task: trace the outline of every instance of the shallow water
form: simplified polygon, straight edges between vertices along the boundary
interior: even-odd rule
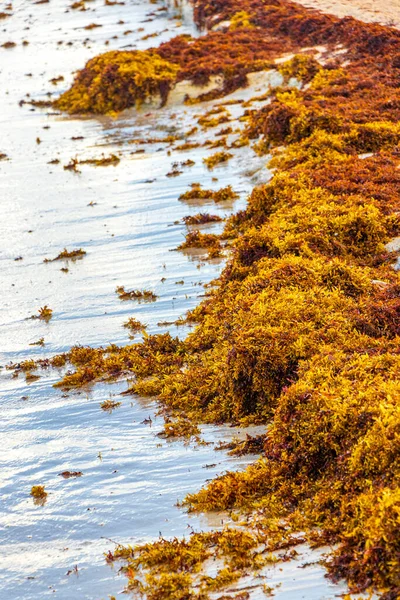
[[[256,158],[248,148],[239,149],[229,164],[208,172],[201,160],[213,151],[202,148],[168,155],[168,144],[128,144],[134,138],[161,137],[191,128],[194,114],[205,112],[205,107],[148,109],[114,119],[73,119],[18,103],[22,98],[45,98],[48,90],[60,92],[70,84],[72,72],[100,51],[132,45],[142,49],[178,33],[194,32],[189,19],[180,26],[160,12],[150,23],[148,15],[161,5],[130,1],[123,6],[105,6],[99,1],[89,2],[87,12],[66,11],[69,1],[53,0],[48,4],[15,3],[13,17],[1,23],[0,43],[14,40],[18,45],[10,50],[0,49],[1,149],[10,159],[0,162],[0,250],[2,293],[0,320],[1,365],[22,359],[44,357],[69,349],[75,343],[95,345],[130,342],[122,323],[132,315],[148,324],[149,333],[169,331],[174,335],[187,335],[188,327],[158,326],[159,322],[174,321],[199,302],[205,284],[221,273],[222,260],[204,261],[201,253],[170,252],[180,244],[187,229],[179,222],[183,216],[205,210],[223,216],[244,206],[246,194],[255,182],[270,177],[263,161]],[[234,459],[213,450],[213,443],[233,437],[235,428],[205,426],[203,433],[210,445],[199,446],[162,440],[155,435],[163,423],[155,417],[152,402],[118,395],[127,384],[97,385],[87,391],[65,394],[51,387],[60,374],[46,374],[28,386],[23,377],[14,380],[5,368],[0,370],[1,441],[0,468],[1,496],[0,531],[2,555],[0,598],[24,599],[52,597],[97,600],[122,591],[126,581],[105,563],[103,555],[114,543],[134,543],[163,536],[183,535],[191,530],[221,525],[222,516],[190,516],[175,506],[177,500],[198,489],[207,479],[224,470],[242,468],[252,457]],[[275,595],[279,598],[329,598],[344,588],[329,585],[320,566],[299,570],[300,560],[274,568],[268,576],[283,583]],[[232,205],[188,205],[176,199],[194,180],[214,189],[230,184],[242,197]],[[80,166],[80,174],[62,169],[74,157],[97,157],[116,152],[122,160],[116,167]],[[160,298],[154,303],[121,302],[115,292],[116,285],[154,290]],[[83,260],[43,263],[44,258],[53,258],[65,247],[85,249]],[[35,483],[45,485],[49,494],[45,506],[35,506],[28,492]],[[192,158],[196,164],[177,178],[166,178],[173,162]],[[55,311],[49,324],[28,318],[47,303]],[[100,410],[100,403],[111,396],[123,402],[111,415]],[[65,480],[58,474],[64,470],[83,471],[83,477]],[[48,80],[61,74],[65,79],[55,88]],[[140,37],[163,30],[162,36],[145,40]],[[82,28],[92,22],[104,25],[89,31]],[[45,347],[29,345],[43,337]],[[142,422],[151,414],[152,424]],[[206,230],[219,231],[220,224]],[[48,164],[57,157],[60,164]]]

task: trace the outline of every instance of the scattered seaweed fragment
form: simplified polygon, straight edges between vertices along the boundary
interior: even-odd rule
[[[216,203],[220,202],[224,202],[233,201],[239,198],[239,194],[233,190],[232,186],[230,185],[227,186],[218,190],[208,190],[201,188],[201,184],[192,184],[191,189],[183,193],[179,196],[179,200],[185,201],[196,200],[205,200],[209,199],[215,201]]]
[[[43,262],[47,263],[52,262],[54,262],[60,260],[76,260],[82,258],[87,254],[82,248],[69,251],[66,248],[55,257],[56,258],[50,259],[45,258]]]
[[[98,159],[94,158],[91,159],[79,160],[79,164],[89,164],[95,166],[111,166],[109,165],[115,166],[120,162],[120,158],[116,155],[112,154],[108,156],[102,156],[104,157]]]
[[[29,345],[34,346],[39,346],[43,347],[45,344],[44,339],[42,336],[40,339],[36,341],[29,344]]]
[[[44,505],[47,499],[48,494],[45,490],[45,486],[39,485],[36,485],[32,486],[30,494],[33,498],[35,504],[40,506]]]
[[[183,438],[194,438],[200,441],[200,434],[201,432],[197,424],[192,423],[188,423],[187,418],[179,417],[173,420],[166,417],[163,430],[157,434],[159,438],[160,437],[167,438],[167,439],[176,437]]]
[[[121,300],[139,300],[150,302],[152,302],[156,300],[158,296],[150,290],[130,290],[132,291],[125,290],[125,286],[117,286],[116,291]]]
[[[222,151],[220,151],[208,157],[203,159],[203,161],[207,167],[207,168],[211,170],[212,169],[217,165],[224,163],[225,163],[233,157],[233,154],[228,152]]]
[[[83,472],[79,471],[64,471],[58,474],[60,476],[65,479],[81,477],[83,474]]]
[[[29,318],[34,319],[38,319],[46,321],[48,321],[52,318],[53,312],[53,310],[46,305],[40,308],[39,307],[38,313],[37,315],[33,315]]]
[[[142,323],[134,317],[130,317],[127,321],[123,323],[123,327],[130,330],[131,333],[137,333],[146,329],[147,325],[146,325]]]
[[[181,250],[189,248],[208,248],[211,253],[212,253],[213,257],[221,251],[221,247],[220,236],[213,234],[202,233],[198,230],[194,230],[189,232],[186,236],[184,242],[178,246],[178,250]]]
[[[113,410],[121,406],[122,403],[114,400],[110,398],[104,401],[100,404],[100,406],[103,411],[111,413]]]

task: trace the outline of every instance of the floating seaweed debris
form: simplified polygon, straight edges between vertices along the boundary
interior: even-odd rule
[[[215,252],[221,250],[220,236],[213,234],[202,233],[198,230],[194,230],[189,232],[186,236],[184,242],[178,246],[178,250],[181,250],[189,248],[207,248],[211,249]]]
[[[101,24],[93,23],[92,23],[84,27],[85,30],[90,30],[101,27],[103,26]]]
[[[78,166],[79,162],[77,158],[72,158],[68,164],[63,166],[64,170],[68,170],[73,171],[77,173],[80,173],[80,169],[79,171]]]
[[[118,545],[113,552],[109,551],[105,556],[108,563],[121,560],[126,561],[129,580],[127,590],[136,591],[151,600],[169,597],[176,600],[193,597],[191,591],[196,582],[199,594],[195,594],[199,598],[208,598],[210,592],[219,591],[234,583],[245,573],[257,573],[265,564],[273,564],[279,561],[278,557],[266,552],[264,556],[261,547],[263,536],[232,528],[224,528],[221,532],[193,533],[184,541],[176,538],[169,540],[162,538],[152,544],[144,544],[135,548]],[[219,566],[215,578],[207,575],[205,563],[212,556]],[[242,599],[247,597],[242,595]]]
[[[239,194],[234,191],[232,187],[229,185],[219,190],[208,190],[202,189],[200,184],[192,184],[191,189],[185,192],[179,196],[179,200],[185,201],[196,200],[209,199],[215,201],[216,203],[220,202],[224,202],[233,201],[239,198]]]
[[[27,384],[32,383],[40,379],[40,376],[36,374],[34,374],[28,371],[28,372],[25,373],[25,377]]]
[[[142,331],[146,329],[147,325],[142,323],[134,317],[130,317],[127,321],[123,323],[123,327],[129,329],[132,333],[136,333]]]
[[[169,438],[179,437],[182,438],[193,438],[200,439],[199,437],[201,432],[197,424],[192,423],[188,423],[187,419],[180,417],[176,418],[178,419],[173,420],[166,418],[162,431],[158,433],[158,437]]]
[[[158,296],[153,292],[149,290],[143,289],[145,290],[130,290],[132,291],[125,290],[124,286],[117,286],[116,291],[121,300],[141,300],[151,302],[156,300]]]
[[[121,406],[122,403],[111,399],[107,399],[100,404],[101,409],[106,412],[111,412],[115,409]]]
[[[207,167],[208,169],[212,169],[217,165],[224,163],[225,163],[233,157],[233,154],[228,152],[222,151],[214,154],[208,157],[203,159],[203,161]]]

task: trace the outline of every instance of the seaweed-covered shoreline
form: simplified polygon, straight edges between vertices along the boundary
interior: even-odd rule
[[[346,578],[353,591],[379,590],[386,600],[396,599],[400,593],[399,537],[400,515],[400,364],[399,345],[400,289],[398,274],[393,268],[396,256],[385,247],[399,232],[400,100],[399,96],[400,32],[390,28],[316,13],[284,0],[212,1],[198,0],[194,6],[197,24],[223,27],[194,41],[177,38],[161,46],[158,56],[179,67],[182,78],[201,84],[222,73],[225,85],[212,96],[220,96],[244,85],[247,73],[272,66],[274,59],[288,52],[296,55],[279,67],[287,84],[292,76],[304,82],[301,91],[284,85],[270,91],[270,102],[261,109],[250,108],[243,116],[246,126],[243,143],[254,144],[258,153],[274,155],[269,165],[276,170],[271,183],[253,189],[246,210],[230,218],[223,235],[234,251],[214,289],[188,317],[199,324],[186,340],[180,342],[167,334],[147,337],[142,344],[102,349],[76,348],[52,361],[53,365],[73,364],[76,371],[65,376],[59,386],[77,387],[96,380],[132,373],[137,376],[131,392],[158,397],[168,416],[194,422],[255,422],[268,424],[262,459],[243,472],[225,474],[185,501],[190,510],[239,510],[253,517],[259,537],[237,541],[238,532],[193,538],[191,542],[160,542],[134,551],[122,549],[108,559],[126,558],[130,586],[151,598],[202,598],[232,582],[226,571],[195,589],[196,576],[212,547],[229,559],[227,568],[241,575],[260,561],[253,552],[262,541],[270,553],[301,530],[312,543],[336,545],[327,566],[332,578]],[[324,45],[324,61],[315,60],[315,46]],[[119,97],[112,81],[109,98]],[[144,569],[147,588],[141,582],[139,569]]]

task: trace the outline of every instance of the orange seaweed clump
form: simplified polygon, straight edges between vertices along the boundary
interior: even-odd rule
[[[56,108],[72,113],[103,113],[117,112],[133,106],[139,105],[147,99],[159,96],[164,103],[169,90],[180,68],[150,51],[111,51],[89,60],[84,69],[78,72],[71,88],[61,95],[55,103]]]
[[[212,215],[207,213],[197,213],[199,214],[187,216],[183,218],[183,222],[187,225],[198,225],[210,223],[215,222],[219,222],[223,220],[220,216],[216,215]]]
[[[224,202],[233,201],[239,198],[239,194],[233,190],[232,186],[228,185],[218,190],[208,190],[202,189],[201,184],[195,183],[191,185],[191,189],[183,193],[179,196],[179,200],[187,201],[194,200],[210,199],[217,203],[220,202]],[[223,157],[216,157],[215,160],[218,161],[222,160]]]
[[[187,234],[184,242],[178,246],[177,250],[183,250],[189,248],[207,248],[209,251],[211,257],[215,257],[220,255],[222,247],[221,248],[220,236],[213,234],[206,234],[202,233],[198,230],[194,230]]]
[[[226,163],[229,159],[233,157],[233,154],[228,152],[222,151],[220,151],[208,157],[203,159],[203,161],[206,165],[208,169],[212,169],[217,165],[224,163]]]

